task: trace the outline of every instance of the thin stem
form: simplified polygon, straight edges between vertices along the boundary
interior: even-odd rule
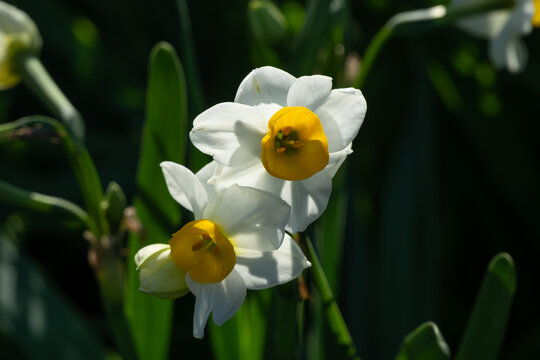
[[[25,128],[29,129],[33,126],[40,124],[45,124],[50,126],[55,130],[55,134],[61,139],[78,182],[85,202],[86,211],[89,213],[94,222],[93,232],[97,237],[108,233],[109,229],[103,214],[100,210],[100,203],[103,196],[101,184],[97,171],[91,158],[83,144],[77,146],[63,125],[54,119],[42,116],[33,116],[20,119],[16,121],[0,125],[0,139],[5,138],[21,136],[16,131]]]
[[[324,271],[322,267],[312,243],[310,239],[306,237],[307,250],[311,261],[314,280],[321,294],[323,304],[326,309],[326,313],[329,324],[332,331],[337,337],[338,343],[346,347],[349,359],[360,360],[355,346],[346,324],[331,289]]]
[[[363,57],[361,70],[351,86],[361,89],[364,85],[367,78],[379,53],[388,40],[394,35],[398,34],[405,35],[421,32],[437,27],[453,23],[458,19],[464,17],[479,14],[498,9],[507,9],[515,6],[515,0],[481,0],[477,1],[471,1],[460,6],[446,7],[442,5],[438,5],[430,8],[404,12],[397,14],[390,18],[387,22],[376,34],[368,45]],[[421,22],[425,22],[424,26],[417,26]]]
[[[38,57],[31,53],[25,53],[17,58],[17,62],[22,79],[31,90],[43,103],[55,117],[61,120],[66,126],[78,146],[82,146],[84,139],[85,127],[81,116],[77,109],[73,106],[54,81],[50,76]]]
[[[59,198],[25,190],[0,180],[0,202],[25,208],[39,211],[47,213],[60,214],[68,214],[76,218],[86,225],[87,228],[92,231],[96,231],[95,224],[89,214],[72,202]]]

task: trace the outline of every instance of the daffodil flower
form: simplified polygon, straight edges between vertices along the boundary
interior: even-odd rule
[[[510,9],[494,10],[484,14],[467,17],[458,21],[458,26],[471,34],[471,35],[490,40],[489,49],[489,55],[492,62],[496,68],[505,68],[512,73],[517,73],[523,70],[526,64],[528,56],[527,49],[520,37],[532,32],[533,26],[540,26],[540,0],[516,0],[514,7]],[[470,5],[471,0],[453,0],[448,8],[453,9],[465,4]]]
[[[185,167],[171,162],[163,162],[162,166],[169,191],[173,198],[186,208],[194,213],[195,220],[188,223],[172,236],[169,244],[154,244],[141,249],[134,258],[139,271],[141,290],[157,296],[169,298],[181,297],[189,289],[196,297],[193,328],[195,338],[202,338],[207,320],[211,311],[215,324],[220,325],[233,316],[243,303],[247,289],[263,289],[290,281],[295,278],[310,265],[300,248],[284,230],[291,208],[276,196],[254,189],[234,185],[220,193],[199,178],[208,178],[214,170],[213,165],[209,165],[200,172],[198,177]]]
[[[271,67],[263,67],[254,70],[241,82],[234,101],[217,104],[199,115],[194,121],[190,139],[199,150],[212,156],[219,165],[209,181],[219,189],[227,188],[233,184],[252,187],[278,195],[292,207],[291,214],[286,229],[291,232],[302,231],[325,210],[331,191],[331,180],[347,155],[351,153],[351,144],[358,132],[366,112],[366,102],[361,92],[352,88],[332,89],[332,78],[318,75],[296,78],[284,71]]]
[[[37,53],[41,50],[42,42],[41,37],[35,24],[29,16],[24,12],[15,7],[0,0],[0,90],[9,88],[14,86],[19,82],[20,78],[15,65],[15,57],[24,52],[32,52]]]

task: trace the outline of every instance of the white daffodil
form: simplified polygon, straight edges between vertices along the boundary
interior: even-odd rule
[[[199,150],[212,156],[219,165],[209,181],[220,190],[235,184],[257,188],[278,195],[292,207],[291,214],[286,229],[291,232],[302,231],[325,210],[331,191],[331,180],[347,155],[351,153],[351,144],[358,132],[366,112],[366,102],[361,92],[353,88],[337,89],[332,90],[332,78],[318,75],[296,78],[284,71],[271,67],[263,67],[254,70],[241,82],[234,101],[215,105],[198,116],[194,121],[190,139]]]
[[[186,291],[186,285],[196,297],[193,328],[194,337],[203,338],[204,329],[211,311],[215,323],[220,326],[240,308],[246,295],[246,289],[263,289],[295,279],[310,264],[297,244],[284,230],[290,210],[289,206],[276,196],[254,189],[234,185],[220,193],[198,178],[207,179],[214,170],[212,163],[199,172],[199,178],[186,168],[171,162],[163,162],[162,166],[169,191],[173,198],[186,208],[194,213],[195,220],[187,224],[174,234],[169,244],[153,244],[142,249],[134,256],[139,272],[141,291],[162,297],[171,298],[182,296]]]
[[[0,90],[9,88],[15,86],[19,81],[19,76],[17,72],[14,57],[24,52],[30,52],[37,53],[41,50],[42,42],[41,37],[35,24],[29,16],[24,12],[15,7],[0,0]]]
[[[533,26],[540,26],[540,0],[516,0],[513,8],[490,11],[484,14],[476,15],[464,18],[458,21],[458,26],[471,34],[471,35],[490,40],[489,49],[489,55],[492,62],[496,68],[505,68],[512,73],[517,73],[523,70],[526,64],[528,55],[527,49],[521,38],[532,31]],[[470,5],[472,0],[453,0],[448,9],[456,9],[461,6]]]

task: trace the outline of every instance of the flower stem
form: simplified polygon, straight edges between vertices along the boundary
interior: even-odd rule
[[[93,220],[95,226],[91,230],[96,237],[108,233],[108,226],[103,214],[100,210],[100,203],[103,196],[101,184],[97,171],[91,158],[88,152],[83,144],[76,145],[72,138],[61,123],[51,118],[43,116],[30,116],[5,124],[0,125],[0,141],[5,138],[16,138],[26,136],[32,136],[32,128],[38,125],[48,125],[54,129],[54,135],[59,137],[63,144],[72,167],[80,187],[85,203],[86,210]],[[27,131],[20,132],[17,131],[25,128]]]
[[[48,213],[67,214],[74,216],[83,223],[85,224],[90,231],[95,231],[95,225],[88,213],[72,202],[59,198],[38,193],[25,190],[0,180],[0,202],[13,205],[19,206],[30,209]]]
[[[81,147],[84,142],[85,127],[81,116],[77,109],[71,103],[50,76],[38,57],[32,53],[25,53],[17,58],[17,63],[21,77],[30,90],[38,97],[54,116],[62,121],[68,129],[76,144]]]
[[[365,51],[360,72],[351,86],[361,89],[364,85],[366,80],[379,53],[389,39],[393,36],[398,34],[405,35],[421,32],[437,27],[449,24],[460,18],[499,9],[506,9],[515,6],[515,0],[480,0],[478,1],[471,1],[463,5],[450,7],[439,5],[430,8],[408,11],[397,14],[390,18],[387,22],[376,34],[368,45]],[[421,27],[419,23],[423,23]]]
[[[323,304],[326,309],[326,313],[329,324],[332,331],[337,337],[338,344],[345,346],[347,349],[347,354],[349,359],[360,360],[355,346],[346,324],[331,289],[324,271],[322,267],[312,243],[310,239],[307,236],[305,239],[310,260],[312,264],[313,277],[318,288],[321,294]]]

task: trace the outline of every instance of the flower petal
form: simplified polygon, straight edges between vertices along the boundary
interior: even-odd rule
[[[287,106],[302,106],[313,110],[323,104],[330,94],[332,87],[332,78],[320,75],[314,75],[312,76],[304,76],[297,79],[292,85],[288,93],[287,100]]]
[[[240,85],[236,94],[235,102],[258,107],[260,111],[264,114],[267,120],[280,108],[287,105],[287,95],[290,88],[296,78],[284,71],[270,66],[255,69],[246,76]]]
[[[196,219],[200,218],[204,208],[208,201],[208,197],[204,187],[199,180],[190,170],[183,166],[169,161],[165,161],[160,164],[162,168],[168,189],[172,197],[185,208],[193,212]]]
[[[218,224],[222,230],[231,240],[235,247],[243,247],[256,250],[266,251],[278,249],[284,237],[284,227],[289,217],[290,207],[277,196],[262,191],[247,187],[241,187],[235,184],[223,191],[220,197],[211,200],[205,210],[203,216]]]
[[[190,289],[196,297],[194,317],[193,330],[194,337],[199,338],[203,338],[204,334],[204,329],[210,312],[213,311],[213,320],[219,326],[221,325],[236,313],[244,301],[246,294],[246,286],[240,274],[234,269],[224,280],[219,283],[211,284],[200,284],[194,281],[186,274],[186,281]]]
[[[286,235],[280,248],[277,250],[269,252],[261,252],[243,249],[237,250],[237,261],[235,269],[240,273],[248,289],[263,289],[290,281],[298,276],[303,270],[311,265],[300,248],[290,236]]]
[[[233,103],[220,103],[205,111],[196,118],[193,123],[193,128],[190,133],[190,138],[193,144],[201,151],[212,156],[215,160],[221,164],[231,166],[236,166],[244,163],[255,157],[260,157],[261,149],[261,140],[267,131],[267,121],[260,111],[253,107],[241,104]]]
[[[319,116],[328,140],[328,148],[331,153],[338,151],[346,147],[356,136],[363,122],[367,109],[366,101],[360,90],[350,88],[338,89],[333,90],[325,102],[313,111]]]
[[[331,191],[331,173],[325,169],[317,173],[308,179],[299,181],[288,181],[276,178],[267,173],[260,161],[254,162],[249,163],[244,166],[235,168],[220,166],[216,171],[214,176],[208,181],[219,189],[225,189],[236,183],[242,186],[246,186],[258,189],[277,195],[288,204],[292,208],[290,217],[285,229],[290,232],[295,233],[299,231],[303,231],[309,224],[320,216],[326,207]]]
[[[332,178],[333,178],[339,169],[342,164],[345,160],[347,156],[353,152],[352,147],[352,143],[349,143],[347,147],[344,148],[344,149],[337,152],[331,153],[329,157],[329,162],[326,168],[327,172],[328,171]]]
[[[292,208],[288,223],[285,229],[292,233],[306,230],[307,226],[317,219],[326,209],[332,188],[332,178],[327,170],[325,169],[305,180],[292,182],[287,180],[282,192],[281,196]]]
[[[140,286],[139,291],[151,294],[160,297],[170,299],[181,297],[189,292],[188,288],[185,281],[185,275],[174,263],[170,255],[170,249],[169,244],[160,244],[149,245],[139,250],[135,256],[134,260],[139,271]]]

